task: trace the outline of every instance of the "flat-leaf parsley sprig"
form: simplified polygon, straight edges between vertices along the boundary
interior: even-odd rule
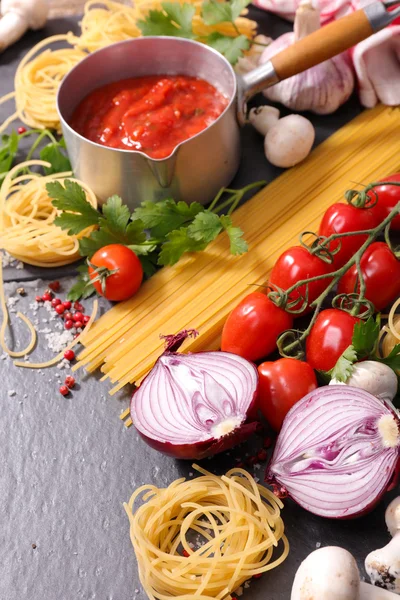
[[[193,28],[193,19],[197,9],[189,3],[161,2],[161,10],[150,10],[143,20],[138,21],[138,26],[144,36],[157,36],[161,35],[179,37],[200,41],[212,47],[225,56],[230,63],[234,65],[250,47],[253,43],[259,45],[259,43],[249,39],[246,35],[241,34],[235,22],[246,7],[250,4],[251,0],[230,0],[221,2],[217,0],[205,0],[201,7],[201,16],[206,26],[213,26],[225,23],[230,23],[232,27],[232,35],[225,35],[217,31],[201,36],[194,33]]]
[[[77,182],[67,179],[63,183],[59,181],[49,182],[46,187],[53,204],[60,213],[55,220],[55,224],[67,231],[69,235],[76,235],[90,226],[97,227],[88,236],[79,240],[79,249],[82,256],[90,259],[96,251],[105,246],[116,243],[125,245],[132,249],[140,258],[145,273],[148,277],[160,266],[175,264],[184,253],[202,251],[222,232],[226,232],[230,241],[230,252],[235,255],[241,255],[247,251],[247,244],[243,238],[243,230],[233,224],[231,215],[245,194],[253,189],[265,185],[266,181],[258,181],[238,190],[223,187],[208,208],[196,202],[189,204],[171,199],[155,202],[145,201],[131,213],[119,196],[111,196],[103,206],[101,212],[94,209],[86,199],[85,192]],[[81,293],[87,283],[82,276],[75,293]]]

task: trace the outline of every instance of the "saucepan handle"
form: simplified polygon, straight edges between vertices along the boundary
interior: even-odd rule
[[[375,32],[381,30],[393,21],[398,15],[398,10],[388,11],[382,2],[375,2],[362,9],[358,10],[349,15],[331,23],[316,31],[283,50],[262,66],[246,74],[239,79],[238,118],[241,123],[245,120],[246,104],[247,100],[257,93],[268,87],[321,63],[335,56],[352,47]]]

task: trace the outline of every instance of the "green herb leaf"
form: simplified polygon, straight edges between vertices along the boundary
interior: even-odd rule
[[[209,243],[215,239],[222,230],[222,225],[219,216],[214,213],[208,211],[204,211],[197,214],[188,229],[188,235],[198,242]]]
[[[15,157],[17,153],[19,144],[19,138],[18,134],[14,130],[10,135],[4,134],[2,137],[2,145],[0,148],[0,187],[8,172],[11,168]]]
[[[115,195],[108,199],[102,208],[103,217],[100,218],[99,223],[100,227],[106,226],[109,231],[117,235],[121,234],[124,235],[126,231],[126,228],[130,219],[130,212],[127,206],[122,203],[122,200],[119,196]]]
[[[71,301],[76,301],[82,298],[85,299],[93,295],[96,291],[93,285],[90,283],[90,279],[87,265],[80,265],[77,270],[79,271],[79,275],[77,281],[71,288],[67,295],[67,299]]]
[[[144,20],[138,21],[137,25],[144,36],[159,36],[161,35],[181,37],[191,39],[195,37],[192,30],[192,20],[195,13],[195,6],[186,3],[182,4],[172,2],[165,2],[161,4],[163,10],[150,10],[148,14]]]
[[[87,201],[85,193],[81,186],[75,182],[68,179],[64,181],[64,186],[58,181],[50,182],[46,184],[46,188],[53,205],[59,210],[63,211],[60,215],[56,217],[54,223],[62,229],[67,230],[69,235],[78,234],[87,227],[99,224],[100,215],[96,209]]]
[[[218,24],[224,22],[231,22],[233,19],[231,5],[229,2],[218,2],[214,0],[211,0],[207,2],[203,2],[202,7],[202,17],[206,25],[213,25]]]
[[[167,236],[167,241],[162,246],[158,261],[158,265],[172,265],[176,263],[185,252],[192,252],[204,250],[208,243],[198,242],[189,236],[187,227],[183,227],[178,230],[171,231]]]
[[[158,252],[152,252],[145,256],[141,255],[139,257],[143,270],[144,274],[147,278],[151,277],[157,270],[157,266]]]
[[[384,363],[397,372],[399,372],[400,370],[400,344],[396,344],[388,356],[384,358],[374,358],[379,362]]]
[[[243,56],[243,52],[250,48],[250,42],[246,36],[242,35],[232,37],[223,35],[217,32],[214,32],[206,38],[206,43],[225,56],[226,59],[233,65]]]
[[[351,375],[354,369],[353,364],[358,361],[358,356],[356,350],[351,344],[342,354],[338,360],[334,368],[329,372],[332,378],[335,378],[337,381],[345,383]]]
[[[379,315],[375,320],[372,316],[366,321],[358,321],[354,327],[352,340],[352,344],[358,356],[358,359],[366,358],[375,353],[376,347],[378,341],[380,329],[380,320]]]
[[[61,151],[62,145],[58,143],[50,143],[43,148],[40,152],[40,159],[49,162],[51,165],[51,167],[44,167],[45,174],[48,175],[70,171],[72,170],[71,164],[67,156]]]
[[[195,202],[189,205],[182,201],[176,202],[172,199],[168,199],[155,203],[150,201],[142,203],[134,212],[132,217],[133,221],[140,219],[146,229],[150,230],[152,237],[159,239],[163,239],[172,231],[178,229],[183,225],[192,222],[196,215],[205,210],[203,206]]]
[[[248,244],[243,238],[244,234],[240,227],[233,226],[231,218],[229,216],[221,215],[220,220],[222,226],[227,233],[229,237],[230,241],[230,250],[233,255],[240,255],[246,253],[248,250]]]

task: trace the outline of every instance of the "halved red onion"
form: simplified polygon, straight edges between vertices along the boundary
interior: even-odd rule
[[[254,414],[258,383],[258,375],[256,367],[246,359],[227,352],[206,352],[187,354],[181,354],[167,350],[157,361],[153,368],[132,396],[130,411],[133,423],[140,434],[149,445],[158,450],[175,457],[189,459],[200,459],[228,449],[243,441],[255,431],[257,425]],[[169,348],[177,349],[177,344],[170,343]]]
[[[335,385],[318,388],[306,396],[290,410],[284,421],[271,462],[267,469],[266,480],[279,486],[304,508],[312,513],[329,518],[351,518],[362,514],[373,508],[388,488],[399,460],[400,424],[397,411],[364,390],[348,386]]]

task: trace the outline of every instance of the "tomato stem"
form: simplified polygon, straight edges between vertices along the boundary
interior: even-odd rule
[[[369,236],[356,253],[340,268],[330,273],[320,275],[307,279],[300,280],[287,289],[283,291],[284,297],[275,291],[267,295],[272,302],[290,312],[289,306],[285,304],[294,290],[302,286],[306,286],[315,281],[330,278],[330,282],[322,293],[309,305],[315,309],[308,327],[305,331],[289,330],[280,335],[277,342],[281,356],[292,356],[293,351],[298,359],[304,356],[303,345],[315,322],[324,302],[342,277],[352,266],[356,264],[359,277],[360,292],[354,298],[346,297],[353,300],[354,304],[350,314],[358,314],[361,306],[365,305],[368,309],[362,314],[363,318],[367,318],[373,310],[373,306],[365,297],[365,283],[360,266],[361,258],[365,251],[381,232],[386,230],[394,218],[400,214],[400,201],[382,222],[374,228],[362,231],[333,234],[325,239],[320,245],[325,246],[332,241],[342,237],[364,234]],[[287,345],[288,337],[292,337],[292,341]]]

